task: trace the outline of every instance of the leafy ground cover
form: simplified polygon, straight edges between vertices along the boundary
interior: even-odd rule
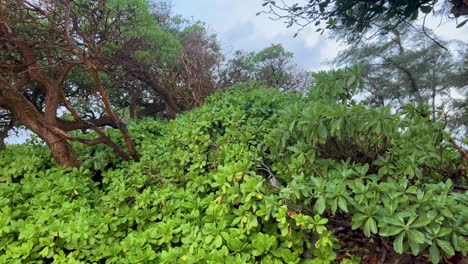
[[[423,108],[407,106],[402,112],[394,113],[388,108],[369,109],[349,99],[359,83],[353,71],[336,71],[331,73],[318,75],[316,87],[306,96],[285,93],[260,87],[254,83],[239,85],[222,94],[213,95],[205,105],[172,121],[145,120],[128,126],[142,155],[141,162],[121,161],[105,147],[78,148],[84,165],[78,169],[64,169],[53,162],[47,149],[37,144],[14,145],[0,154],[0,263],[336,263],[372,263],[396,261],[448,262],[467,261],[468,193],[461,190],[466,183],[466,176],[459,167],[464,161],[449,141],[449,135],[444,132],[444,124],[430,121]]]

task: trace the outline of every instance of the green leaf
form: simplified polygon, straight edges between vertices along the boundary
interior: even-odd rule
[[[400,233],[405,229],[401,227],[391,226],[385,226],[380,229],[380,233],[379,234],[384,237],[393,236],[394,236]]]
[[[49,247],[44,247],[40,253],[38,254],[43,257],[47,257],[49,253]]]
[[[424,216],[421,217],[414,221],[411,225],[412,228],[418,228],[427,226],[428,224],[432,222],[432,219]]]
[[[411,249],[413,255],[417,256],[419,254],[420,250],[420,244],[417,243],[412,240],[409,240],[408,242]]]
[[[435,244],[434,244],[430,246],[429,251],[429,255],[430,259],[433,264],[439,263],[440,258],[440,254],[439,250]]]
[[[368,216],[361,213],[355,213],[352,218],[353,221],[361,222],[367,219],[368,217]]]
[[[456,28],[460,28],[464,26],[468,21],[468,19],[465,20],[456,26]]]
[[[315,217],[314,215],[314,219],[316,222],[317,225],[324,225],[328,223],[328,218],[320,218],[320,215],[316,215]],[[315,220],[319,219],[321,219],[318,222]]]
[[[390,215],[392,216],[387,216],[383,217],[383,221],[389,224],[397,226],[403,227],[405,226],[404,219],[399,215]]]
[[[450,219],[453,219],[454,216],[451,211],[447,208],[442,208],[441,213],[444,216]]]
[[[318,129],[318,133],[320,138],[324,143],[324,140],[326,140],[328,132],[327,133],[327,129],[323,123],[320,123]]]
[[[323,214],[324,210],[325,212],[326,205],[325,200],[323,196],[322,196],[318,198],[316,202],[314,207],[317,213],[319,214]]]
[[[363,227],[363,232],[366,237],[370,237],[370,230],[369,219],[371,219],[370,217],[366,222]]]
[[[452,232],[452,229],[450,228],[444,228],[446,227],[442,228],[441,229],[439,233],[438,237],[444,237],[448,235]]]
[[[352,230],[355,230],[362,226],[364,221],[352,221]]]
[[[218,234],[215,239],[214,242],[215,247],[217,248],[221,247],[223,241],[222,236]]]
[[[407,232],[409,239],[419,244],[423,244],[425,242],[423,233],[420,232],[420,231],[412,229],[411,229],[407,231]]]
[[[355,75],[351,75],[348,79],[346,84],[349,88],[352,84],[353,85],[356,80],[356,79]]]
[[[415,193],[417,191],[417,187],[413,185],[414,186],[410,186],[406,191],[408,193]]]
[[[403,248],[403,244],[404,234],[403,232],[396,237],[393,243],[393,247],[396,252],[400,254],[402,254],[404,250]]]
[[[369,217],[366,222],[363,229],[365,235],[368,237],[370,236],[370,233],[372,233],[376,234],[378,230],[377,229],[376,222],[373,218]]]
[[[420,6],[420,10],[424,13],[427,14],[431,12],[432,10],[432,6]]]
[[[438,239],[437,238],[436,242],[439,247],[449,256],[453,256],[455,253],[453,248],[450,242]]]
[[[208,235],[205,239],[205,244],[210,244],[214,237],[212,236],[214,235]]]
[[[339,197],[338,198],[338,204],[339,208],[345,212],[348,212],[347,203],[345,198],[341,196]]]

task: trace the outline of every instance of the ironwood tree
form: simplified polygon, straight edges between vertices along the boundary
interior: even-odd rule
[[[438,101],[444,101],[449,104],[454,101],[450,96],[450,90],[462,89],[466,84],[466,69],[463,71],[463,55],[468,48],[468,44],[460,41],[452,43],[436,40],[448,47],[450,43],[452,51],[447,51],[431,40],[425,38],[424,33],[417,29],[410,27],[398,27],[387,34],[381,36],[366,44],[354,44],[338,54],[334,61],[336,66],[348,66],[356,64],[361,64],[361,74],[365,81],[365,88],[368,93],[367,99],[370,105],[374,107],[388,105],[400,108],[412,101],[419,105],[429,104],[433,121],[437,116]]]
[[[232,58],[228,59],[220,73],[219,82],[221,86],[229,86],[239,82],[243,82],[251,80],[261,82],[267,86],[281,89],[283,91],[303,91],[308,89],[311,85],[312,81],[312,77],[310,73],[299,68],[293,61],[294,54],[288,51],[280,44],[274,44],[265,48],[258,52],[248,52],[239,50],[234,52]]]

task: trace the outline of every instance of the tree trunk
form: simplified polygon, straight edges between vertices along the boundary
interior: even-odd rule
[[[0,91],[0,97],[2,97],[4,104],[1,106],[10,111],[18,122],[24,125],[46,142],[50,149],[54,158],[60,165],[70,167],[79,167],[80,165],[78,158],[70,143],[61,135],[56,131],[62,131],[54,126],[53,124],[48,123],[42,114],[37,110],[33,104],[29,101],[20,93],[12,89]]]
[[[164,103],[165,101],[167,115],[172,119],[175,119],[177,114],[181,112],[180,108],[178,107],[172,97],[173,96],[168,95],[168,96],[163,97]]]
[[[129,70],[129,72],[132,76],[148,85],[149,86],[161,97],[165,104],[167,113],[170,118],[173,119],[175,118],[177,114],[181,112],[181,110],[177,105],[176,101],[174,99],[172,94],[171,94],[163,88],[146,72],[133,70]]]
[[[71,145],[67,140],[49,131],[41,134],[36,132],[47,144],[51,150],[52,155],[59,164],[63,166],[70,167],[79,167],[80,165],[78,158]]]
[[[45,120],[35,108],[27,107],[23,107],[22,109],[13,112],[17,120],[28,128],[35,133],[46,142],[52,153],[52,155],[58,163],[63,166],[72,167],[79,167],[80,165],[78,158],[70,143],[64,138],[51,129],[51,126],[45,122]]]
[[[138,95],[137,91],[132,90],[130,93],[131,93],[131,98],[129,107],[129,111],[130,119],[135,119],[136,117],[136,106],[137,108]]]
[[[8,137],[8,133],[12,127],[12,123],[11,120],[9,124],[5,124],[4,126],[0,131],[0,150],[2,150],[6,149],[6,145],[4,140]]]

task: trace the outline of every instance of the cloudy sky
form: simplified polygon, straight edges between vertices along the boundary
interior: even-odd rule
[[[335,57],[338,48],[344,47],[335,40],[326,38],[326,35],[321,35],[312,28],[305,29],[294,39],[295,29],[287,29],[283,21],[272,21],[266,15],[256,16],[256,13],[262,10],[262,0],[173,0],[173,12],[187,18],[191,18],[205,22],[213,32],[217,33],[225,54],[239,49],[253,51],[257,51],[270,45],[280,43],[288,50],[294,52],[296,63],[306,69],[315,70],[327,68],[322,62]],[[468,42],[468,25],[460,29],[456,29],[454,22],[445,22],[439,26],[439,21],[432,20],[425,25],[434,30],[437,35],[446,40],[456,39]]]

